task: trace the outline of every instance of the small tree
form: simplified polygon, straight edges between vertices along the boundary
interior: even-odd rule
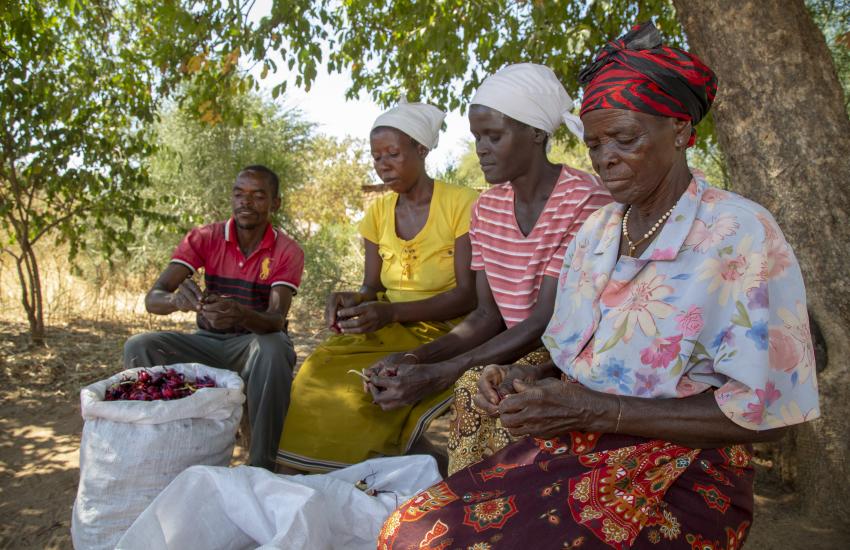
[[[162,110],[160,118],[153,126],[151,139],[157,149],[147,162],[151,183],[142,195],[159,202],[158,211],[169,217],[148,225],[132,246],[131,266],[137,270],[153,266],[160,268],[179,240],[190,227],[229,218],[231,211],[229,199],[231,187],[240,168],[253,164],[263,164],[275,171],[280,177],[280,191],[284,206],[274,222],[287,228],[291,223],[286,206],[293,190],[301,188],[305,179],[305,158],[312,149],[313,125],[303,120],[297,111],[285,110],[253,93],[248,93],[227,100],[228,107],[239,115],[238,120],[227,120],[214,124],[199,120],[197,110],[171,103]]]
[[[144,212],[148,204],[138,197],[137,190],[148,181],[140,160],[150,151],[138,123],[150,119],[150,79],[113,42],[123,35],[119,27],[116,33],[104,33],[110,14],[97,13],[106,20],[103,25],[89,25],[93,19],[71,11],[71,6],[61,2],[15,2],[0,15],[0,184],[0,225],[6,234],[1,251],[14,258],[21,286],[21,301],[27,315],[32,341],[41,344],[45,335],[43,303],[36,246],[47,234],[55,233],[68,244],[72,255],[89,244],[83,233],[92,229],[103,231],[101,246],[107,254],[126,243],[135,214]],[[123,226],[110,225],[106,220],[116,214],[125,220]]]
[[[155,116],[157,102],[188,76],[208,75],[213,69],[199,61],[197,45],[203,43],[207,51],[232,51],[222,31],[241,21],[238,10],[219,10],[223,4],[214,0],[166,2],[143,0],[9,0],[0,11],[0,252],[14,258],[21,287],[21,302],[26,313],[33,343],[42,343],[45,336],[43,301],[36,246],[50,234],[68,244],[72,258],[82,247],[94,246],[109,256],[125,247],[133,236],[133,221],[152,214],[153,203],[138,194],[150,181],[143,161],[153,150],[144,131]],[[238,54],[223,57],[215,69],[219,77],[232,76]],[[228,78],[220,89],[231,93],[246,86],[239,78]],[[209,102],[199,114],[212,121],[220,120],[222,114]]]

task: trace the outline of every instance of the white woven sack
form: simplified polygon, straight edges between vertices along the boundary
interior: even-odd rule
[[[328,474],[318,475],[277,475],[260,468],[242,466],[233,468],[192,467],[180,474],[139,516],[118,543],[117,550],[247,550],[374,550],[381,527],[392,512],[409,498],[441,480],[435,460],[426,454],[372,459]],[[358,480],[365,480],[368,486],[381,491],[372,497],[356,487]]]
[[[134,376],[140,369],[130,369],[81,389],[81,410],[84,421],[80,453],[80,480],[72,518],[72,540],[76,550],[113,549],[124,532],[159,493],[182,471],[193,465],[228,466],[234,449],[236,432],[242,416],[243,382],[237,373],[194,363],[185,363],[167,366],[193,379],[202,376],[212,376],[217,387],[200,389],[191,396],[171,401],[104,401],[105,390],[126,375]],[[153,367],[150,371],[159,373],[166,367]]]

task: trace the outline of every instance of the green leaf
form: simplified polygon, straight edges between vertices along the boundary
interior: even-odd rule
[[[753,328],[747,311],[741,301],[736,301],[736,306],[737,312],[732,318],[732,323],[740,326],[748,328]]]
[[[604,345],[599,351],[598,353],[602,353],[611,349],[622,339],[626,332],[626,324],[627,323],[623,322],[618,329]]]
[[[671,375],[674,376],[678,376],[678,375],[682,370],[684,366],[683,361],[681,356],[679,356],[674,366],[671,370]]]

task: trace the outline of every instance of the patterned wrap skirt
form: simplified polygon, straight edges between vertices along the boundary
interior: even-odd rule
[[[390,516],[379,534],[378,550],[522,549],[663,549],[741,549],[752,521],[753,501],[751,449],[743,444],[713,449],[694,449],[663,441],[621,435],[573,432],[552,439],[524,437],[481,462],[464,469],[407,501]]]
[[[390,411],[384,411],[372,402],[372,397],[363,391],[361,378],[347,371],[351,369],[360,371],[392,353],[409,351],[449,332],[460,319],[447,322],[392,323],[372,333],[351,335],[334,335],[322,343],[305,361],[293,381],[290,404],[282,432],[276,461],[280,464],[311,472],[325,472],[345,467],[372,458],[405,454],[425,431],[432,420],[447,410],[452,398],[451,389],[432,395],[413,405]]]
[[[474,405],[473,398],[477,392],[477,385],[484,367],[480,366],[469,370],[454,384],[454,399],[451,409],[451,416],[447,448],[448,458],[448,471],[450,475],[493,454],[517,439],[502,426],[499,418],[491,417]],[[546,348],[541,348],[528,354],[516,362],[517,365],[537,365],[549,361],[550,356]]]

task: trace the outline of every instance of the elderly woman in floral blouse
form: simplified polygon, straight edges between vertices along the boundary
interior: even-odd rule
[[[685,153],[696,137],[692,127],[706,115],[717,89],[714,74],[699,59],[683,51],[663,46],[655,27],[646,23],[606,46],[581,76],[586,85],[581,113],[592,163],[616,202],[592,214],[570,245],[560,277],[555,312],[543,338],[554,362],[536,367],[490,366],[483,372],[475,402],[521,439],[406,502],[386,521],[378,548],[650,548],[740,548],[751,524],[753,500],[750,443],[779,438],[787,427],[819,416],[814,364],[802,278],[796,259],[772,216],[763,207],[732,193],[715,189],[689,171]]]

